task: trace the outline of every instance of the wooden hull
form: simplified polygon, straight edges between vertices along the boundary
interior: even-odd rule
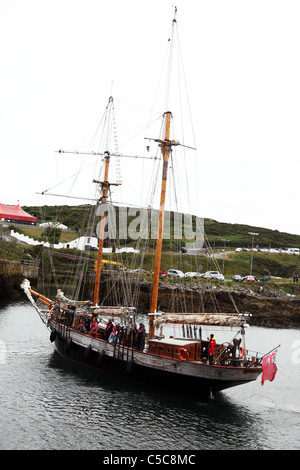
[[[90,368],[147,384],[151,384],[163,388],[169,388],[176,392],[184,393],[198,397],[206,397],[219,391],[256,380],[262,370],[260,366],[248,367],[233,367],[204,364],[199,361],[183,361],[160,356],[109,343],[100,339],[93,338],[89,335],[77,332],[54,322],[50,322],[51,333],[50,338],[54,341],[57,352],[66,359]]]

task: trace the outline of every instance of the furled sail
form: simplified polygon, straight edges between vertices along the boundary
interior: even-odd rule
[[[228,313],[220,314],[211,313],[197,314],[181,314],[172,313],[168,314],[162,314],[154,319],[154,324],[155,328],[159,328],[161,324],[166,323],[178,323],[193,324],[223,326],[240,326],[245,320],[243,314],[232,314]]]

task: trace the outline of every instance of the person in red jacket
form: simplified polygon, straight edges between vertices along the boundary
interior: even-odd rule
[[[213,364],[213,357],[215,353],[216,345],[216,340],[213,334],[212,335],[211,333],[208,347],[209,357],[209,363],[212,364]]]
[[[114,326],[111,333],[108,341],[111,343],[116,343],[117,341],[118,334],[118,330],[117,326]]]
[[[96,317],[92,323],[91,328],[91,333],[93,337],[97,337],[96,336],[98,329],[98,323]]]

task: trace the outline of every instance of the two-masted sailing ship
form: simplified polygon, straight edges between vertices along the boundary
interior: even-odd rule
[[[178,313],[162,312],[158,310],[161,256],[169,161],[173,147],[180,144],[171,138],[171,127],[172,113],[167,108],[163,115],[163,134],[156,141],[160,149],[162,161],[161,189],[158,222],[158,228],[150,312],[148,316],[149,320],[137,325],[137,316],[136,305],[101,305],[101,291],[100,287],[105,219],[102,212],[100,223],[98,251],[93,299],[88,301],[80,301],[66,297],[60,289],[52,299],[33,290],[28,281],[24,280],[22,287],[50,331],[50,341],[54,343],[57,352],[66,359],[101,372],[112,373],[124,379],[130,379],[162,388],[167,387],[174,391],[188,393],[199,397],[208,396],[222,390],[256,380],[262,371],[262,356],[257,353],[250,354],[246,347],[245,334],[248,317],[238,312],[234,313],[186,312]],[[214,332],[217,327],[228,328],[229,334],[235,326],[237,330],[232,340],[216,344],[213,340],[203,339],[201,332],[205,326]],[[108,182],[111,153],[107,150],[104,154],[105,171],[102,181],[94,180],[102,193],[97,205],[107,203],[112,183]],[[179,334],[163,333],[171,325],[180,325]],[[172,24],[172,39],[176,21],[176,11]],[[113,101],[111,97],[108,106],[112,106]],[[44,305],[43,309],[39,306],[40,302]]]

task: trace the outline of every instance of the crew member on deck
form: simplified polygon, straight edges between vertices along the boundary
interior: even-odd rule
[[[106,324],[105,335],[105,340],[108,341],[111,334],[113,328],[113,324],[111,319],[109,319],[107,325]]]
[[[216,345],[216,340],[214,335],[212,334],[211,333],[208,347],[209,357],[209,363],[212,364],[213,364],[213,357],[215,353]]]
[[[85,333],[86,329],[85,331],[85,320],[83,315],[82,315],[79,322],[78,327],[78,331]]]
[[[96,336],[98,329],[98,322],[96,318],[95,317],[92,323],[91,330],[92,337],[96,337]]]
[[[114,326],[111,333],[109,338],[109,342],[114,344],[115,343],[117,342],[118,333],[118,329],[117,326]]]
[[[136,334],[137,344],[137,350],[143,351],[145,344],[145,338],[146,334],[145,327],[142,321],[139,324],[139,329],[138,329]]]

